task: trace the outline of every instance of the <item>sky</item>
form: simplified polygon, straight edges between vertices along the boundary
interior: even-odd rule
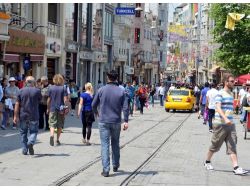
[[[157,14],[158,11],[157,8],[158,3],[146,3],[145,6],[145,11],[148,12],[150,10],[152,10],[154,14],[158,15]],[[169,3],[169,12],[168,19],[169,17],[169,22],[173,21],[173,14],[175,7],[176,7],[180,4],[176,3]]]

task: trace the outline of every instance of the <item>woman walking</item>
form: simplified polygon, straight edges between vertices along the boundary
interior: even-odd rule
[[[85,92],[81,93],[79,105],[78,112],[78,117],[80,117],[81,116],[83,128],[82,126],[82,132],[83,138],[82,142],[87,145],[91,145],[91,143],[89,142],[91,135],[92,123],[95,121],[94,116],[94,112],[93,114],[91,103],[92,105],[94,91],[91,83],[86,83],[85,86]],[[86,137],[87,135],[87,139],[86,141]]]
[[[75,112],[75,108],[77,103],[78,97],[78,93],[80,92],[79,88],[75,83],[73,80],[70,84],[70,94],[71,110],[71,116],[74,116]]]

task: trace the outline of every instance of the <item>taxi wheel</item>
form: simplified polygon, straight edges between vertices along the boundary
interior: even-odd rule
[[[170,112],[168,111],[170,110],[165,108],[165,111],[168,112]]]
[[[176,109],[173,109],[173,112],[176,112]]]

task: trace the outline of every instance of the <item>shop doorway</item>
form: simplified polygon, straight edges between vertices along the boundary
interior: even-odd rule
[[[53,82],[53,78],[55,74],[56,66],[55,68],[56,63],[56,59],[47,59],[47,75],[49,83],[52,84]]]

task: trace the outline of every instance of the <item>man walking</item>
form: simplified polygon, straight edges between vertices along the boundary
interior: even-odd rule
[[[99,117],[99,125],[101,144],[101,148],[102,162],[103,170],[101,174],[105,177],[109,177],[110,165],[110,139],[111,141],[112,153],[112,157],[113,171],[117,172],[120,165],[120,151],[119,142],[121,127],[121,113],[123,109],[124,115],[124,123],[123,130],[126,130],[128,127],[128,117],[129,113],[128,106],[128,102],[125,93],[126,92],[119,87],[117,82],[118,76],[116,71],[112,70],[108,75],[108,83],[103,87],[99,89],[92,103],[93,110]],[[100,113],[98,113],[97,108],[99,106]]]
[[[215,114],[215,99],[218,93],[218,90],[214,88],[217,86],[213,83],[210,85],[211,87],[210,91],[209,89],[206,96],[206,101],[207,101],[206,105],[208,109],[208,118],[209,128],[209,132],[213,132],[212,125],[212,119],[214,118]]]
[[[44,114],[45,116],[45,123],[46,125],[45,130],[49,130],[49,125],[48,121],[49,119],[49,115],[47,113],[47,103],[49,87],[51,85],[49,85],[47,76],[42,76],[41,79],[42,86],[40,90],[41,90],[42,98],[42,99],[39,106],[39,129],[43,129],[44,127]]]
[[[207,170],[213,170],[213,166],[211,164],[211,159],[214,153],[218,151],[221,147],[224,141],[226,144],[227,150],[227,154],[231,156],[230,157],[232,161],[234,174],[238,175],[242,175],[247,173],[249,172],[245,170],[238,166],[237,154],[236,149],[237,138],[235,126],[233,119],[233,99],[234,101],[232,90],[234,86],[234,79],[233,75],[225,75],[223,79],[224,85],[224,89],[220,90],[217,96],[215,101],[216,105],[216,110],[214,124],[214,132],[211,140],[212,144],[210,147],[208,152],[206,161],[204,165],[205,166]]]
[[[165,90],[164,83],[161,83],[161,85],[158,90],[158,92],[160,99],[160,105],[163,106],[164,100]]]
[[[33,76],[28,76],[26,79],[25,83],[25,87],[21,89],[17,97],[17,100],[15,105],[14,118],[13,123],[17,124],[20,118],[20,130],[23,148],[22,146],[22,153],[25,155],[27,155],[28,150],[30,155],[34,155],[34,151],[33,146],[35,143],[37,136],[39,124],[39,103],[41,100],[42,96],[40,90],[35,87],[36,82]],[[27,136],[29,130],[30,135],[29,138]]]
[[[56,129],[57,136],[56,145],[61,145],[60,141],[59,139],[62,132],[62,129],[64,125],[65,117],[69,110],[68,109],[69,105],[67,88],[64,84],[64,79],[62,75],[61,74],[57,74],[53,77],[53,81],[54,85],[50,86],[48,93],[47,106],[47,112],[49,115],[50,138],[50,145],[54,147],[54,133]]]

